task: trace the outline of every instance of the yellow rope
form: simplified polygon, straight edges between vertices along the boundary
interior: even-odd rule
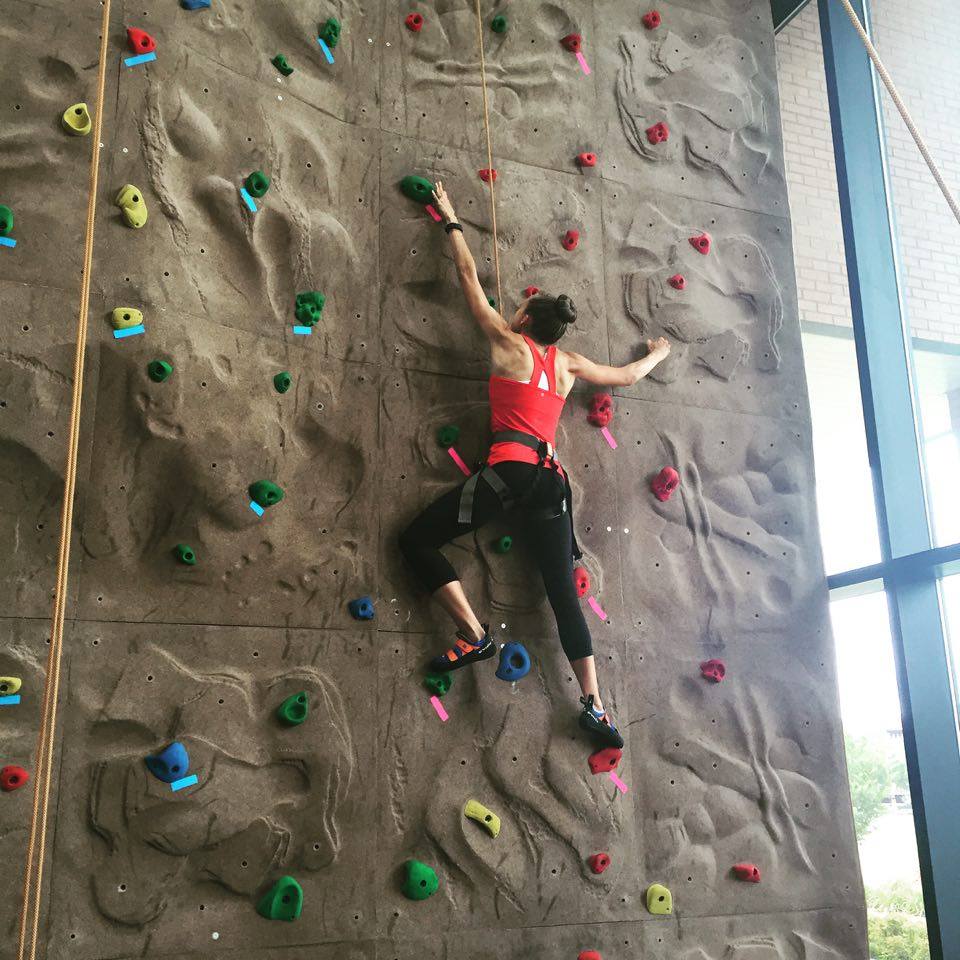
[[[487,151],[487,168],[489,172],[488,183],[490,195],[490,205],[492,225],[494,259],[497,290],[497,309],[502,312],[503,304],[501,286],[499,251],[496,212],[492,151],[486,77],[483,35],[483,24],[481,11],[480,0],[476,0],[476,7],[479,51],[480,55],[482,90],[483,114]]]
[[[906,125],[927,165],[956,219],[960,224],[960,206],[943,177],[913,119],[868,35],[866,30],[849,0],[840,0],[846,11],[850,20],[865,46],[867,53]]]
[[[23,886],[23,900],[20,917],[17,960],[24,960],[29,942],[29,960],[35,960],[42,903],[43,877],[59,690],[76,476],[94,239],[95,214],[98,183],[111,0],[104,0],[100,36],[100,55],[97,82],[97,102],[92,138],[84,255],[73,373],[73,385],[54,604],[42,706],[42,713],[36,751],[32,812]]]

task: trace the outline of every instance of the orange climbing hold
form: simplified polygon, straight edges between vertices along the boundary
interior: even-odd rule
[[[153,37],[146,32],[137,28],[129,27],[127,30],[128,41],[133,51],[138,54],[144,54],[156,51],[156,43]]]
[[[704,232],[699,235],[688,238],[690,243],[698,252],[704,255],[709,254],[711,247],[711,238],[708,233]]]
[[[478,171],[478,175],[483,182],[488,183],[492,181],[496,182],[498,174],[497,169],[485,168]]]

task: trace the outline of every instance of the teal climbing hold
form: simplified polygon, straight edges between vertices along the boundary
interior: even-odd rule
[[[179,562],[186,565],[195,565],[197,561],[195,551],[188,544],[179,543],[174,548],[174,554]]]
[[[282,394],[287,392],[290,388],[292,384],[292,378],[290,373],[286,371],[282,371],[274,375],[273,382],[276,391]]]
[[[256,170],[247,176],[244,182],[244,185],[247,191],[252,197],[259,198],[266,194],[270,184],[270,180],[262,171]]]
[[[166,380],[173,373],[173,366],[167,361],[157,359],[149,362],[147,366],[147,372],[150,379],[158,383]]]
[[[278,719],[286,725],[293,726],[303,723],[307,718],[309,710],[309,703],[306,691],[301,691],[290,696],[281,703],[276,712]]]
[[[451,673],[428,673],[424,678],[424,686],[438,697],[444,696],[449,690],[452,684],[453,678]]]
[[[438,890],[439,882],[435,871],[427,865],[419,861],[412,859],[405,863],[405,878],[403,886],[403,894],[412,900],[426,900]]]
[[[438,430],[437,437],[439,445],[445,449],[448,449],[456,444],[460,435],[460,428],[456,425],[445,425]]]
[[[511,535],[505,535],[494,541],[493,550],[499,554],[504,554],[510,551],[513,542]]]
[[[508,24],[506,16],[502,14],[497,14],[491,21],[490,26],[492,31],[499,34],[505,33],[508,27]]]
[[[325,303],[325,296],[318,291],[306,291],[296,295],[295,308],[295,316],[299,323],[309,326],[315,325],[323,311]]]
[[[0,205],[0,236],[7,236],[11,231],[14,224],[14,217],[13,212],[7,205]]]
[[[274,920],[293,921],[300,917],[303,904],[303,891],[297,880],[290,876],[282,876],[260,900],[257,906],[257,912],[265,918]]]
[[[414,175],[407,175],[400,182],[400,189],[407,197],[415,201],[423,204],[427,204],[431,202],[433,198],[434,185],[428,180],[422,177]]]
[[[283,499],[284,491],[278,486],[270,481],[264,480],[253,482],[248,488],[248,492],[252,500],[262,508],[266,508],[274,505]]]
[[[339,41],[342,29],[340,21],[335,17],[329,17],[320,29],[319,36],[326,44],[331,49],[335,48]]]

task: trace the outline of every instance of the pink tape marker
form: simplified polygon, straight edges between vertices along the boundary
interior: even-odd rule
[[[454,448],[450,447],[447,452],[451,457],[463,473],[467,476],[471,476],[471,471],[467,466]]]
[[[429,215],[433,218],[435,222],[441,222],[441,217],[434,207],[430,204],[425,205],[425,209]]]
[[[441,721],[446,722],[448,719],[448,715],[439,698],[435,695],[430,698],[430,701]]]
[[[590,596],[588,600],[589,605],[594,612],[600,619],[605,620],[607,619],[607,615],[594,596]]]
[[[602,435],[612,449],[617,449],[617,444],[615,440],[610,432],[607,427],[603,427],[601,430]]]
[[[576,54],[576,57],[585,75],[590,75],[591,71],[589,66],[586,61],[582,52],[578,51]]]
[[[615,772],[611,770],[609,773],[609,777],[620,792],[625,794],[628,790],[627,785],[619,778]]]

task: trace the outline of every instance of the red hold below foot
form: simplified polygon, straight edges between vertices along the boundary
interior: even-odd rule
[[[574,33],[566,36],[561,39],[561,43],[565,49],[574,54],[580,52],[582,43],[582,36]]]
[[[582,167],[592,167],[596,166],[597,160],[597,154],[590,152],[585,152],[578,154],[577,159],[578,165]]]
[[[526,298],[532,297],[540,292],[540,290],[537,286],[529,285],[523,292],[523,296]]]
[[[660,472],[653,480],[651,484],[651,488],[659,501],[663,502],[668,501],[680,483],[680,478],[678,472],[673,468],[668,466],[663,468]]]
[[[29,774],[24,768],[13,765],[0,768],[0,788],[5,792],[11,792],[23,786],[29,779]]]
[[[562,240],[562,245],[566,250],[571,251],[577,247],[579,243],[580,235],[578,231],[572,229],[567,231]]]
[[[622,752],[619,748],[611,747],[607,747],[591,755],[587,760],[593,775],[609,772],[613,770],[617,767],[622,756]]]
[[[599,952],[594,950],[583,950],[578,956],[578,960],[603,960]]]
[[[711,659],[701,663],[700,666],[701,675],[705,678],[715,683],[719,683],[725,678],[725,665],[723,661],[718,659]]]
[[[646,29],[651,30],[658,28],[662,22],[661,14],[656,10],[652,10],[642,16],[642,22]]]
[[[420,32],[425,22],[423,15],[419,13],[410,13],[405,19],[405,24],[407,28],[413,32]]]
[[[645,130],[649,142],[654,145],[665,142],[669,139],[669,130],[668,125],[664,122],[658,122]]]
[[[737,879],[745,882],[760,883],[761,879],[759,868],[755,864],[747,863],[740,863],[734,865],[732,869]]]
[[[591,400],[588,416],[588,421],[592,424],[599,427],[607,427],[612,419],[613,411],[613,400],[611,394],[601,393],[595,393]]]
[[[611,861],[608,853],[602,852],[589,856],[588,861],[591,871],[595,874],[600,874],[604,872],[610,864]]]
[[[590,593],[591,585],[588,571],[582,566],[574,569],[573,573],[573,577],[577,595],[580,599]]]
[[[496,182],[498,174],[496,169],[491,169],[485,168],[478,171],[478,175],[483,182],[488,183],[492,180]]]
[[[137,28],[129,27],[127,31],[128,40],[132,50],[138,54],[144,54],[156,51],[156,43],[153,37],[144,31]]]
[[[699,252],[704,255],[709,254],[711,247],[711,238],[709,234],[705,232],[689,238],[690,244]]]
[[[686,285],[685,277],[681,274],[676,274],[667,279],[668,284],[673,288],[677,290],[681,290],[685,289],[685,283]]]

